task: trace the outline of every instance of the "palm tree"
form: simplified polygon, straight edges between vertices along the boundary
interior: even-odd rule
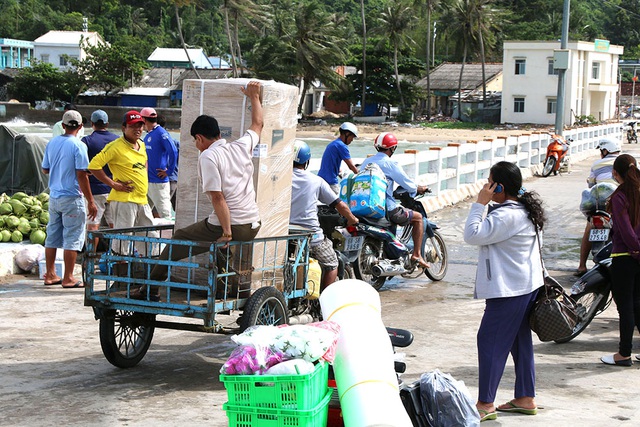
[[[366,52],[367,32],[365,10],[364,4],[364,0],[360,0],[362,27],[363,44],[362,51],[363,55],[362,66],[362,85],[361,108],[361,115],[365,116],[366,98]]]
[[[427,117],[430,117],[431,109],[431,103],[430,72],[433,65],[431,62],[432,55],[431,54],[431,24],[432,14],[438,7],[440,3],[440,0],[414,0],[414,5],[424,10],[427,16],[426,46],[426,78],[427,88],[426,86],[427,94]]]
[[[401,105],[401,109],[404,110],[405,105],[400,83],[398,67],[398,55],[400,48],[414,41],[408,35],[409,30],[413,27],[414,19],[413,9],[407,4],[400,0],[387,7],[381,14],[379,21],[381,25],[380,30],[392,44],[394,55],[394,68],[396,83]]]
[[[496,9],[491,8],[491,4],[495,0],[472,0],[470,5],[473,31],[477,37],[477,40],[480,50],[482,73],[483,101],[483,107],[486,107],[486,82],[485,65],[486,61],[485,52],[485,44],[492,46],[494,41],[493,37],[495,26],[494,17],[500,12]]]

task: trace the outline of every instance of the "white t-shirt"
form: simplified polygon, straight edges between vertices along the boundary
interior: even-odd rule
[[[292,180],[292,198],[290,216],[290,223],[313,229],[315,232],[313,239],[313,243],[324,240],[324,236],[319,222],[317,210],[318,201],[326,205],[330,205],[334,202],[339,199],[325,180],[314,174],[306,170],[294,168]]]
[[[251,224],[260,220],[253,182],[253,169],[252,155],[253,149],[259,141],[259,136],[249,129],[240,139],[230,142],[219,140],[200,154],[198,165],[203,190],[210,198],[209,191],[222,191],[229,209],[232,225]],[[221,224],[214,210],[208,218],[209,223],[220,226]]]

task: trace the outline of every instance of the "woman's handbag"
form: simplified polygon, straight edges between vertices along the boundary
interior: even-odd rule
[[[529,319],[529,324],[532,331],[536,333],[541,341],[552,341],[570,336],[573,332],[578,320],[576,309],[576,305],[572,298],[567,294],[559,283],[548,275],[545,279],[545,285],[540,288],[537,299],[531,311]]]

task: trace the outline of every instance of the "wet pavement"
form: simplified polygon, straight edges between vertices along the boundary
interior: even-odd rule
[[[83,291],[46,287],[32,276],[9,276],[0,279],[0,426],[159,426],[190,425],[226,426],[228,421],[221,405],[227,400],[223,385],[218,381],[218,373],[233,345],[227,336],[157,328],[149,352],[137,367],[124,370],[111,366],[101,352],[98,325],[91,309],[83,306]],[[414,344],[405,349],[407,366],[403,379],[408,382],[416,381],[422,373],[438,369],[464,381],[475,399],[477,390],[476,333],[483,310],[483,302],[472,299],[477,250],[462,242],[462,232],[470,201],[434,213],[429,216],[440,226],[449,250],[450,262],[446,280],[431,283],[426,277],[414,280],[392,280],[380,290],[385,324],[411,330],[415,336]],[[640,362],[629,368],[606,366],[599,362],[599,356],[616,352],[618,337],[617,311],[612,306],[596,318],[583,334],[567,344],[542,343],[535,339],[539,415],[500,414],[497,421],[485,422],[482,426],[635,426],[640,424]],[[568,288],[573,282],[572,272],[577,268],[578,248],[585,221],[578,209],[582,188],[594,157],[572,166],[572,173],[526,181],[525,186],[540,193],[545,201],[549,220],[544,233],[544,257],[551,274]],[[497,404],[512,399],[513,365],[509,361],[498,394]],[[219,321],[233,327],[235,317],[217,316]],[[633,154],[640,155],[640,148],[624,145]]]

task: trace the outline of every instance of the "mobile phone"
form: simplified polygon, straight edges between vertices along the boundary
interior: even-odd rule
[[[503,192],[503,186],[501,184],[497,184],[494,190],[494,193],[499,193]]]

